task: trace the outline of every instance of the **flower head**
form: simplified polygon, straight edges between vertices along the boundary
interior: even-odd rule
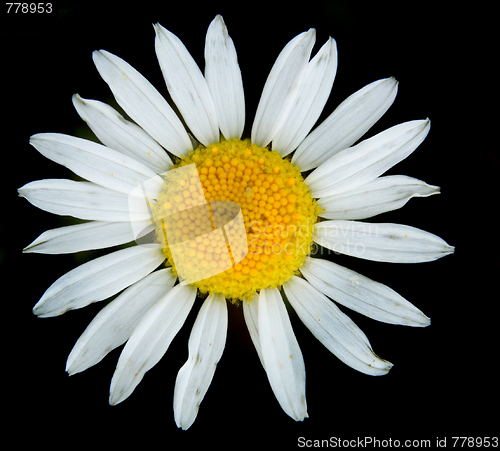
[[[325,105],[337,71],[336,43],[331,37],[311,59],[315,30],[298,34],[280,53],[264,86],[249,139],[242,139],[245,120],[245,99],[235,47],[220,15],[209,26],[206,39],[204,75],[178,37],[157,24],[155,48],[167,88],[183,120],[140,73],[119,57],[102,50],[94,52],[94,63],[120,105],[134,122],[125,119],[109,105],[75,95],[72,103],[103,145],[74,137],[49,133],[34,135],[30,142],[43,156],[63,165],[87,181],[51,179],[31,182],[19,189],[19,193],[35,206],[55,214],[72,216],[88,222],[43,232],[24,252],[63,253],[111,247],[132,242],[129,246],[88,262],[68,272],[53,283],[34,307],[35,315],[49,317],[118,295],[98,313],[75,345],[66,363],[70,375],[94,366],[113,349],[125,343],[111,383],[110,404],[116,404],[128,398],[147,372],[162,358],[189,313],[198,294],[205,298],[190,335],[188,360],[178,373],[174,394],[174,413],[176,424],[186,430],[195,419],[225,346],[229,301],[242,304],[246,325],[275,395],[283,410],[296,421],[307,417],[304,361],[282,298],[283,292],[298,316],[324,346],[350,367],[369,375],[385,375],[393,365],[377,356],[362,331],[336,306],[336,302],[381,322],[424,327],[431,322],[422,312],[390,288],[333,262],[313,257],[313,247],[319,245],[339,253],[375,261],[411,263],[430,261],[454,252],[439,236],[405,225],[358,221],[400,208],[412,197],[423,197],[438,193],[439,188],[407,176],[382,176],[390,168],[412,153],[429,133],[430,120],[419,120],[402,123],[354,145],[394,102],[398,84],[394,77],[375,81],[348,97],[325,121],[313,129]],[[154,239],[143,241],[148,232]]]

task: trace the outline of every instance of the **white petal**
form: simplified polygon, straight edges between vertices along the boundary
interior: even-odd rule
[[[49,230],[43,233],[22,251],[28,253],[60,254],[78,252],[88,250],[105,248],[127,243],[135,239],[131,225],[126,222],[113,222],[93,221],[87,223],[72,225]],[[147,227],[146,220],[142,226]]]
[[[90,261],[70,271],[55,281],[46,291],[33,310],[34,314],[41,317],[48,317],[60,315],[71,309],[76,309],[84,307],[91,303],[103,300],[115,294],[146,276],[156,268],[165,260],[159,245],[149,245],[135,246],[117,251]]]
[[[202,305],[192,329],[188,344],[189,354],[187,362],[183,365],[178,374],[175,385],[174,394],[174,415],[177,426],[185,430],[191,426],[197,416],[200,404],[204,397],[212,380],[217,364],[221,357],[224,349],[226,339],[228,320],[226,300],[220,293],[208,297]]]
[[[310,134],[300,145],[292,158],[292,162],[304,171],[315,168],[338,152],[349,147],[365,134],[382,116],[392,104],[397,94],[398,82],[392,77],[374,82],[366,86],[349,97],[337,107],[335,111]]]
[[[173,339],[184,323],[193,305],[196,296],[197,290],[191,286],[177,285],[148,310],[131,335],[120,356],[110,387],[110,404],[115,405],[126,399],[140,382],[147,371],[157,364],[167,350]]]
[[[354,369],[369,375],[384,375],[393,367],[391,363],[378,357],[373,351],[366,336],[352,320],[338,309],[334,303],[304,280],[296,276],[292,276],[290,280],[283,285],[287,298],[301,320],[322,344],[342,361]]]
[[[330,219],[349,219],[353,220],[369,218],[382,213],[398,209],[404,206],[411,197],[425,197],[439,193],[439,187],[429,185],[424,182],[417,179],[405,176],[386,176],[380,177],[366,184],[361,185],[353,189],[333,196],[321,198],[318,202],[321,208],[326,209],[326,211],[319,213],[319,216]]]
[[[119,152],[99,144],[79,138],[61,134],[49,133],[32,135],[30,142],[42,155],[68,168],[76,174],[99,185],[127,194],[146,181],[157,179],[157,192],[161,191],[162,181],[155,172],[136,160]]]
[[[337,252],[359,258],[377,261],[399,263],[414,263],[432,261],[454,252],[454,248],[437,236],[425,231],[405,225],[386,223],[366,223],[354,221],[332,220],[315,224],[313,237],[314,241],[322,246]]]
[[[67,360],[66,371],[71,375],[85,370],[101,361],[109,352],[126,342],[146,312],[163,296],[173,287],[176,278],[172,273],[171,268],[165,268],[148,275],[125,290],[114,300],[102,309],[95,317],[75,344]]]
[[[88,125],[92,130],[98,139],[105,145],[113,149],[121,152],[139,161],[158,174],[166,171],[170,169],[172,165],[170,158],[163,148],[142,129],[134,123],[125,119],[114,109],[109,105],[93,100],[82,99],[77,93],[73,97],[73,103],[79,115]]]
[[[178,117],[160,93],[136,70],[122,59],[104,50],[93,52],[94,62],[101,76],[109,86],[117,102],[134,121],[139,125],[153,138],[166,149],[177,156],[186,155],[193,147],[187,133]]]
[[[264,366],[271,386],[276,397],[282,408],[289,416],[297,421],[301,421],[308,416],[307,411],[305,393],[305,369],[302,354],[291,326],[286,308],[279,292],[275,287],[261,290],[258,301],[258,329]]]
[[[317,121],[329,97],[336,73],[337,67],[337,50],[335,41],[331,37],[317,54],[307,65],[299,84],[297,97],[281,129],[272,141],[272,148],[279,152],[281,156],[285,156],[297,148]]]
[[[255,117],[251,133],[252,142],[259,146],[264,147],[271,142],[284,123],[298,93],[298,83],[307,65],[315,38],[315,29],[310,29],[309,31],[299,34],[286,45],[276,60],[265,84]]]
[[[323,259],[306,257],[304,265],[299,269],[313,287],[342,305],[378,321],[393,324],[423,327],[430,325],[430,319],[412,304],[386,285],[374,281],[360,274],[329,261]]]
[[[178,37],[157,23],[155,29],[156,33],[155,46],[157,57],[169,92],[190,130],[199,141],[205,145],[219,141],[219,128],[215,106],[206,81],[198,66]]]
[[[243,307],[244,318],[252,341],[255,347],[260,360],[262,365],[264,366],[260,341],[258,326],[258,304],[259,294],[255,293],[250,303],[248,302],[246,298],[242,301]]]
[[[139,226],[145,221],[150,221],[150,216],[143,208],[144,199],[134,197],[88,182],[80,182],[63,179],[47,179],[31,182],[18,189],[19,195],[26,198],[29,202],[39,208],[54,214],[63,215],[68,215],[82,219],[116,222],[122,222],[139,221]]]
[[[225,138],[240,138],[243,132],[245,120],[245,103],[241,72],[238,64],[236,51],[232,40],[229,35],[222,17],[218,15],[209,26],[206,38],[205,53],[205,77],[215,105],[220,129]]]
[[[340,152],[323,163],[306,178],[306,183],[314,197],[332,196],[355,188],[371,181],[411,154],[427,136],[430,126],[430,120],[412,121],[397,125],[368,139],[353,147]]]

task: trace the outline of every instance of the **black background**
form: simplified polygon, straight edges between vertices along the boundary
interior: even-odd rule
[[[0,260],[2,266],[4,399],[8,399],[8,421],[46,442],[56,448],[88,443],[110,446],[140,440],[141,445],[162,447],[279,445],[289,450],[297,447],[299,437],[314,439],[369,437],[381,439],[431,439],[455,436],[492,436],[499,431],[494,419],[497,402],[498,293],[492,289],[499,280],[496,177],[498,173],[498,147],[489,142],[497,114],[488,64],[487,18],[494,12],[481,9],[480,4],[424,6],[408,2],[333,1],[291,2],[232,4],[185,2],[111,2],[104,5],[85,2],[56,2],[53,15],[2,13],[2,111],[2,200]],[[124,58],[148,78],[164,96],[168,96],[155,55],[153,23],[158,22],[181,38],[202,68],[205,31],[216,14],[222,14],[237,48],[246,96],[247,137],[265,79],[282,47],[295,35],[312,27],[317,29],[315,53],[330,35],[338,41],[339,65],[334,87],[321,119],[325,119],[342,100],[371,81],[394,75],[400,82],[397,99],[385,116],[368,132],[367,137],[406,120],[431,118],[431,132],[419,149],[388,173],[405,174],[442,187],[440,196],[412,200],[403,209],[376,217],[373,221],[408,224],[437,234],[456,247],[456,254],[428,264],[408,265],[369,262],[332,254],[332,260],[392,287],[431,317],[432,326],[422,329],[382,324],[344,309],[368,336],[375,352],[395,365],[389,374],[380,378],[362,375],[337,360],[309,332],[291,311],[292,323],[304,356],[309,419],[297,424],[283,413],[272,392],[245,327],[241,308],[229,305],[229,327],[226,348],[194,425],[186,433],[176,428],[171,403],[176,374],[187,358],[187,340],[201,301],[197,302],[186,323],[159,364],[149,372],[130,398],[114,408],[108,405],[108,389],[120,350],[113,351],[98,365],[71,378],[63,371],[72,346],[101,306],[95,305],[53,319],[37,319],[30,310],[54,280],[74,267],[108,251],[95,251],[70,255],[21,254],[21,250],[45,230],[72,223],[71,219],[57,217],[39,210],[17,197],[16,189],[35,179],[73,177],[69,171],[43,158],[28,144],[29,136],[39,132],[58,132],[93,138],[71,104],[71,94],[113,103],[111,93],[92,63],[91,51],[103,48]]]

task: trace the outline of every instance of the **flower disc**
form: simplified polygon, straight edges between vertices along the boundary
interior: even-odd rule
[[[249,298],[256,292],[264,288],[281,286],[301,267],[312,243],[312,233],[319,209],[305,184],[298,168],[275,152],[252,144],[247,140],[233,139],[199,148],[181,159],[171,170],[195,163],[199,181],[194,177],[172,197],[172,190],[164,189],[160,195],[154,209],[157,228],[156,233],[168,262],[175,270],[179,259],[174,257],[169,242],[183,243],[183,254],[191,271],[198,271],[204,268],[216,274],[193,283],[201,292],[222,294],[233,301]],[[235,250],[234,240],[228,239],[228,230],[214,214],[213,207],[217,201],[231,202],[238,205],[244,225],[246,237],[240,237]],[[210,222],[202,217],[201,210],[204,204],[210,207]],[[232,211],[225,219],[229,223],[236,212]],[[201,182],[201,189],[196,189],[197,183]],[[171,226],[175,226],[175,232],[169,231]],[[224,233],[215,233],[224,228]]]

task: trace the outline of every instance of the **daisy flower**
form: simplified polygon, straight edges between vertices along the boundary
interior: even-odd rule
[[[121,403],[131,394],[147,372],[160,360],[187,318],[197,296],[205,297],[188,340],[188,359],[179,371],[174,388],[174,419],[185,430],[193,424],[225,346],[229,305],[241,302],[247,327],[276,398],[286,414],[299,422],[307,417],[304,361],[285,306],[284,297],[316,338],[348,366],[368,375],[385,375],[393,365],[375,355],[364,333],[337,307],[337,303],[381,322],[423,327],[431,322],[422,312],[390,288],[339,265],[313,256],[315,246],[363,259],[382,262],[409,263],[432,261],[455,251],[436,235],[406,225],[360,221],[404,206],[410,198],[435,195],[440,189],[408,176],[382,176],[386,171],[412,153],[429,134],[429,119],[405,122],[355,144],[393,103],[399,86],[395,78],[380,79],[355,92],[313,130],[332,88],[337,68],[337,45],[331,37],[311,59],[315,29],[299,34],[282,49],[267,78],[248,139],[242,139],[245,120],[244,92],[235,47],[220,15],[207,28],[204,75],[177,36],[156,24],[155,50],[169,93],[182,118],[138,71],[120,58],[104,50],[93,52],[94,63],[120,106],[134,122],[124,118],[108,104],[73,96],[74,108],[103,144],[61,134],[45,133],[33,135],[30,143],[44,156],[64,166],[86,181],[46,179],[28,183],[18,190],[32,205],[55,214],[72,216],[87,222],[45,231],[23,251],[58,254],[132,244],[88,262],[64,274],[47,289],[32,311],[39,317],[51,317],[115,296],[87,327],[68,357],[67,370],[72,375],[95,365],[113,349],[125,343],[111,381],[110,404]],[[154,242],[140,240],[138,231],[151,232]],[[172,174],[189,173],[180,183],[172,183]],[[202,269],[208,271],[190,280],[187,276]],[[216,219],[215,207],[218,202],[224,206]]]

